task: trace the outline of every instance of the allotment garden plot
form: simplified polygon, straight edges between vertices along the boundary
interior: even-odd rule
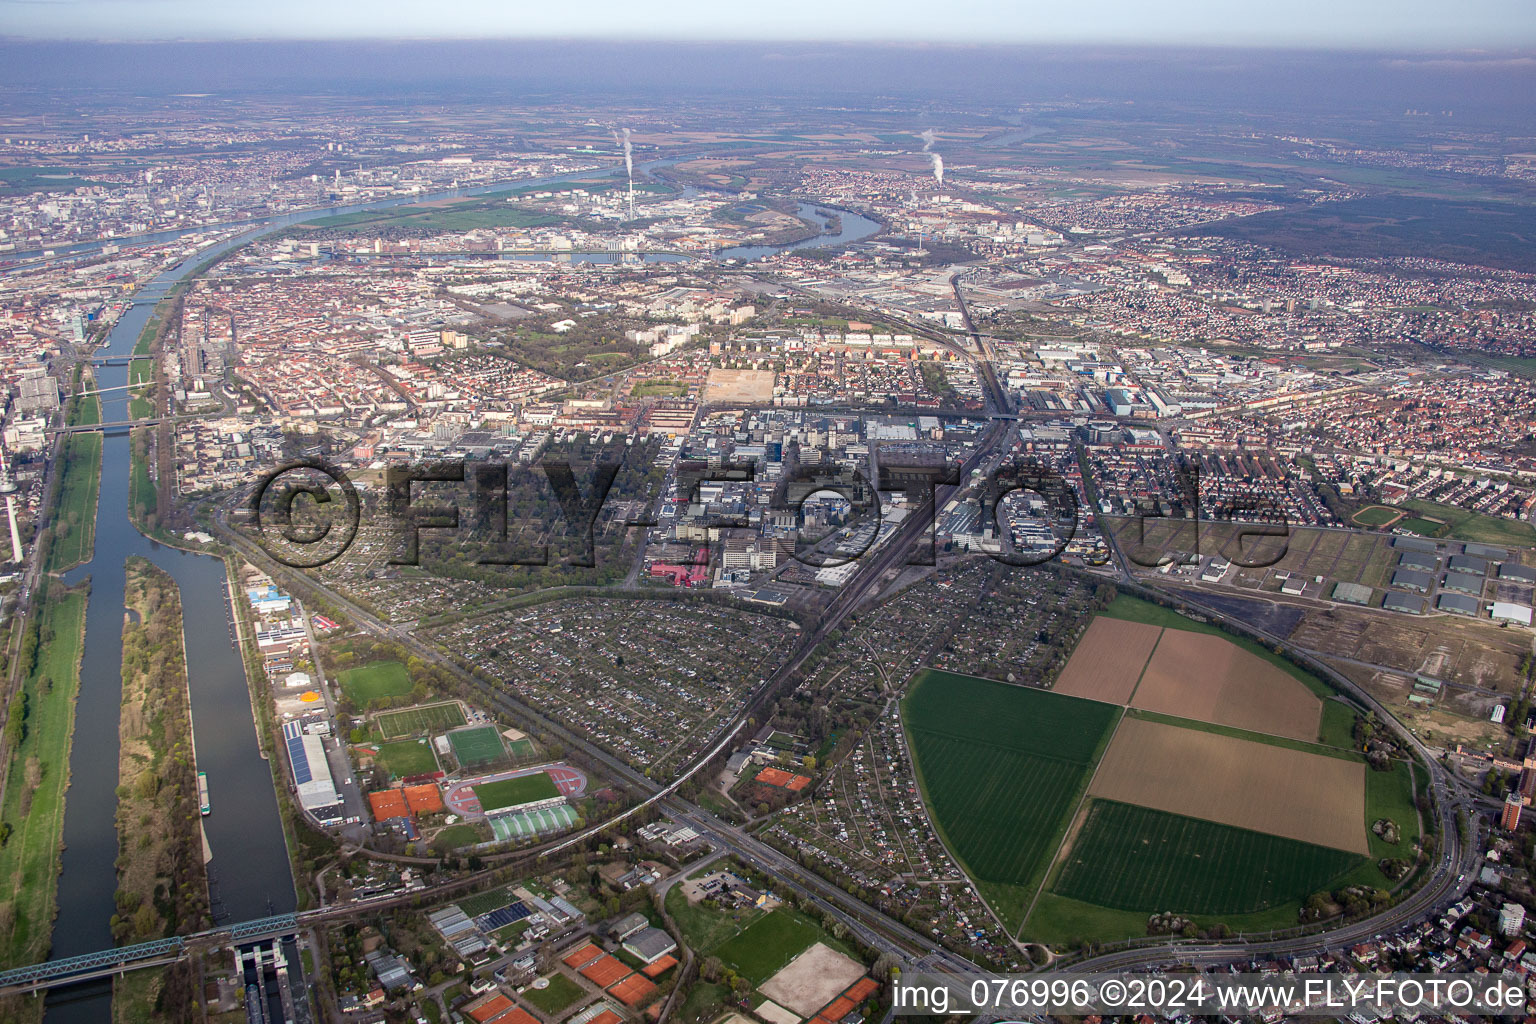
[[[498,680],[520,700],[576,729],[634,765],[662,775],[702,748],[717,728],[737,713],[751,688],[770,672],[794,645],[798,627],[787,619],[692,603],[635,599],[573,598],[488,615],[438,629],[430,635],[442,647]]]

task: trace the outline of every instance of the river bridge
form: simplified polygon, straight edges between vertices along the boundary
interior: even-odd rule
[[[299,918],[291,913],[220,926],[186,936],[176,936],[59,959],[0,972],[0,994],[28,993],[82,982],[147,967],[164,965],[181,959],[190,947],[244,944],[297,934]]]

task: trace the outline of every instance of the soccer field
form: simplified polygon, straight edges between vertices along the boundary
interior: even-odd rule
[[[1019,910],[1044,874],[1120,709],[1108,704],[942,672],[926,672],[903,701],[903,715],[924,793],[938,826],[952,850],[977,882],[1021,888],[1010,895],[1015,906],[998,907],[999,912]]]
[[[381,744],[378,759],[390,772],[393,777],[401,778],[432,773],[439,770],[430,744],[411,739]]]
[[[1170,910],[1194,914],[1242,914],[1303,900],[1358,866],[1364,859],[1357,854],[1113,801],[1093,800],[1084,826],[1074,841],[1053,890],[1057,895],[1115,909],[1153,913]]]
[[[483,811],[489,813],[504,808],[519,806],[528,803],[560,796],[559,789],[551,777],[546,772],[537,772],[533,774],[476,785],[472,788]]]
[[[410,693],[412,688],[411,678],[405,666],[397,661],[382,661],[340,671],[337,678],[346,693],[357,706],[364,707],[374,700],[387,697],[402,696]]]
[[[457,702],[447,701],[381,712],[375,716],[374,720],[383,738],[388,739],[439,732],[452,727],[465,725],[466,720],[462,710]]]
[[[506,751],[499,733],[496,727],[489,725],[466,729],[460,729],[447,734],[454,754],[463,769],[470,770],[502,761],[506,756]]]

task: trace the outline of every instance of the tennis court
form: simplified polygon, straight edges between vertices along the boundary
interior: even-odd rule
[[[397,817],[406,817],[409,813],[405,798],[399,789],[389,789],[370,793],[368,797],[375,820],[381,821]]]
[[[447,734],[454,755],[463,769],[470,770],[501,761],[507,758],[501,735],[495,726],[485,725],[455,730]]]
[[[443,811],[444,807],[438,787],[434,784],[409,785],[403,788],[403,795],[410,810],[414,813],[437,813]]]
[[[580,968],[596,960],[602,953],[601,949],[591,943],[587,943],[561,957],[564,963],[573,968]]]
[[[466,720],[462,709],[456,700],[435,703],[380,712],[373,718],[384,740],[438,732],[465,724]]]
[[[605,953],[579,969],[579,973],[601,988],[608,987],[631,973],[629,968],[615,957]]]
[[[628,1006],[635,1007],[645,1000],[658,987],[640,974],[632,974],[609,988],[609,993]]]

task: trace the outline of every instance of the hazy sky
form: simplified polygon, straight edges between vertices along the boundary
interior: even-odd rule
[[[576,3],[516,0],[179,0],[0,0],[0,36],[63,39],[226,39],[590,37],[614,39],[867,40],[1211,44],[1416,49],[1483,47],[1505,50],[1536,45],[1536,4],[1531,0],[1205,0],[903,0],[781,0],[768,4],[715,0],[588,0]]]

